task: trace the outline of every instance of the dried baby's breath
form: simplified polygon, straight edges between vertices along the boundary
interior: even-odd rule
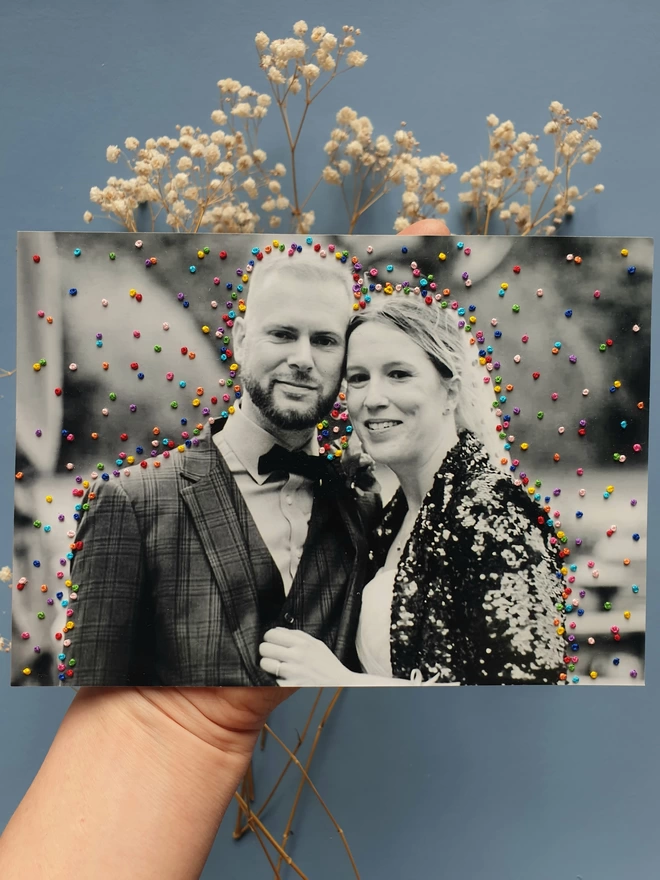
[[[487,117],[489,149],[487,158],[460,176],[461,183],[469,184],[469,189],[459,193],[459,200],[465,207],[470,233],[487,235],[493,217],[497,217],[504,223],[507,233],[513,223],[520,235],[535,234],[552,234],[565,218],[574,215],[576,204],[591,192],[601,193],[605,187],[600,183],[584,193],[570,180],[577,163],[591,164],[601,150],[601,144],[589,133],[598,128],[600,115],[595,112],[584,118],[573,119],[560,102],[554,100],[549,107],[551,118],[544,128],[544,134],[553,138],[553,157],[549,168],[543,164],[538,154],[539,136],[523,132],[517,134],[511,120],[501,123],[493,113]],[[540,197],[533,203],[538,189]]]
[[[12,572],[9,566],[5,566],[0,569],[0,581],[7,583],[11,586]],[[1,636],[0,637],[0,651],[5,652],[9,652],[11,649],[11,642]]]
[[[449,205],[440,194],[444,189],[443,179],[457,170],[445,154],[424,157],[420,155],[419,145],[412,132],[403,128],[393,134],[393,142],[384,134],[374,137],[372,124],[367,116],[358,116],[356,111],[347,106],[340,109],[336,116],[337,127],[333,129],[324,149],[328,156],[328,163],[321,174],[325,182],[340,187],[349,222],[348,231],[352,233],[359,218],[393,187],[403,185],[402,207],[394,225],[395,230],[399,231],[418,219],[447,213]]]
[[[116,146],[107,147],[106,159],[114,164],[123,156],[130,173],[127,177],[110,176],[104,188],[92,187],[89,198],[106,214],[130,231],[138,231],[137,210],[143,206],[147,206],[153,231],[161,214],[174,231],[195,232],[207,227],[216,232],[254,232],[259,220],[256,203],[259,197],[259,185],[253,173],[257,168],[261,183],[282,172],[266,169],[266,152],[256,146],[260,122],[267,114],[272,96],[260,93],[229,77],[218,81],[220,107],[211,113],[211,122],[220,127],[207,134],[197,127],[176,125],[177,137],[163,136],[157,139],[148,139],[142,147],[135,137],[126,137],[123,150]],[[88,210],[83,218],[88,224],[94,218]]]
[[[375,135],[371,121],[348,106],[340,107],[324,149],[326,156],[317,179],[305,197],[300,193],[298,170],[301,135],[312,105],[337,77],[366,63],[368,56],[356,47],[361,29],[345,24],[336,35],[321,25],[311,27],[302,19],[294,24],[290,35],[273,39],[262,30],[255,35],[255,47],[266,90],[261,93],[231,77],[218,80],[220,103],[210,116],[214,127],[208,134],[193,126],[176,126],[176,137],[148,138],[142,146],[135,137],[125,138],[123,146],[107,146],[106,160],[116,165],[123,157],[130,172],[128,177],[111,176],[103,188],[92,187],[89,198],[107,215],[133,232],[148,214],[153,231],[160,216],[175,231],[251,232],[278,228],[288,212],[292,232],[310,233],[316,218],[308,203],[320,185],[339,187],[347,214],[349,232],[353,232],[360,217],[393,188],[402,189],[401,204],[393,226],[397,232],[418,220],[447,214],[450,206],[444,197],[446,179],[458,171],[445,152],[425,153],[404,122],[392,133]],[[544,134],[552,139],[553,159],[546,166],[539,155],[539,136],[517,130],[511,120],[502,121],[494,114],[487,116],[488,156],[459,178],[468,187],[458,195],[471,233],[487,235],[497,217],[509,232],[551,234],[589,192],[602,193],[602,183],[582,193],[572,178],[578,163],[592,164],[602,147],[593,134],[601,120],[598,113],[574,120],[560,102],[553,100]],[[266,152],[258,146],[259,126],[272,107],[280,115],[289,152],[289,186],[285,193],[279,181],[288,171],[282,162],[268,168]],[[92,212],[84,212],[85,223],[93,222]]]

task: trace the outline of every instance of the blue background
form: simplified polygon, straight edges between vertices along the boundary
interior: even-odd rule
[[[258,29],[280,38],[299,17],[337,33],[345,22],[363,28],[358,48],[370,55],[366,67],[340,79],[314,108],[302,162],[302,188],[316,177],[334,112],[346,103],[370,117],[377,131],[391,134],[404,118],[427,152],[446,151],[462,170],[473,166],[486,146],[484,117],[491,111],[533,133],[542,130],[550,100],[561,100],[577,115],[601,112],[602,155],[576,179],[578,185],[606,184],[605,193],[581,205],[570,229],[571,234],[658,237],[654,194],[660,125],[655,109],[660,77],[660,7],[652,0],[625,7],[612,0],[557,0],[551,5],[519,0],[399,3],[383,0],[356,18],[357,3],[252,3],[241,16],[207,0],[98,3],[87,0],[3,4],[0,14],[0,190],[3,206],[0,228],[0,367],[12,368],[15,360],[14,307],[16,229],[82,229],[89,189],[117,170],[104,162],[106,145],[173,133],[176,122],[210,128],[209,114],[217,105],[217,79],[229,76],[262,89],[252,38]],[[460,876],[474,880],[609,880],[658,876],[657,801],[660,773],[657,751],[659,650],[655,638],[660,598],[651,591],[648,598],[646,688],[353,691],[344,695],[325,732],[312,776],[346,834],[364,878]],[[66,689],[9,688],[9,656],[0,655],[0,827],[4,826],[40,765],[72,696]],[[351,876],[338,836],[307,792],[292,854],[314,880]],[[0,567],[11,558],[14,379],[0,379],[0,411],[7,437],[0,467]],[[271,877],[255,840],[232,843],[229,820],[220,832],[204,877]],[[273,723],[292,744],[313,694],[303,693],[282,707]],[[325,189],[316,203],[316,233],[345,228],[338,193]],[[394,200],[381,204],[355,231],[389,233],[397,205]],[[273,161],[287,159],[272,110],[261,143]],[[658,528],[658,467],[650,460],[649,535]],[[275,775],[280,759],[273,742],[259,759],[259,780]],[[0,632],[9,635],[10,590],[0,583]],[[649,571],[659,569],[660,549],[650,541]],[[285,823],[285,806],[270,815],[275,828]],[[651,408],[651,443],[657,442],[658,416]],[[447,197],[456,205],[457,176],[448,184]],[[65,804],[53,819],[67,833]],[[452,231],[461,231],[457,211],[447,218]],[[660,377],[654,356],[652,386]],[[95,220],[96,230],[112,228]]]

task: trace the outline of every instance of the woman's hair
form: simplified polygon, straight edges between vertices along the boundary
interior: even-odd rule
[[[444,380],[454,379],[458,386],[457,390],[455,416],[457,430],[468,429],[485,445],[489,454],[499,458],[503,452],[496,443],[497,436],[491,415],[493,411],[491,384],[485,384],[476,368],[479,358],[477,346],[469,344],[470,335],[458,329],[456,314],[453,310],[442,308],[435,301],[429,306],[419,295],[398,293],[383,296],[383,301],[356,315],[349,325],[347,340],[357,327],[368,322],[378,322],[387,324],[401,331],[421,348]]]

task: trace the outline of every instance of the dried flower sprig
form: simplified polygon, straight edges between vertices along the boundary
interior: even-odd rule
[[[305,210],[313,193],[324,178],[322,173],[304,200],[299,193],[297,169],[297,153],[304,124],[310,108],[329,84],[340,75],[354,68],[362,67],[366,63],[367,55],[353,48],[361,29],[346,25],[342,27],[343,37],[339,38],[322,26],[314,27],[310,34],[311,46],[304,39],[309,30],[307,23],[301,19],[293,25],[293,37],[272,40],[262,31],[255,36],[255,43],[261,68],[267,79],[282,120],[290,154],[292,190],[291,212],[295,231],[300,234],[310,232],[315,220],[314,212]],[[303,105],[296,125],[292,122],[289,103],[291,96],[303,94]]]
[[[344,107],[336,115],[336,126],[324,148],[328,156],[328,163],[321,174],[327,183],[340,186],[349,222],[348,232],[352,233],[359,218],[395,186],[403,184],[402,207],[393,227],[398,232],[417,220],[447,213],[450,206],[440,194],[444,189],[443,178],[457,171],[457,166],[449,162],[447,155],[421,157],[418,142],[411,131],[405,129],[405,123],[394,133],[394,144],[383,134],[373,139],[373,125],[366,116],[359,117],[356,111],[349,107]]]
[[[126,153],[117,146],[108,146],[106,160],[115,164],[123,155],[132,174],[131,178],[110,177],[103,189],[94,186],[90,192],[91,201],[99,205],[102,211],[130,231],[138,232],[136,213],[140,205],[148,205],[152,231],[164,211],[167,224],[176,231],[193,233],[210,226],[214,232],[253,232],[259,219],[251,204],[258,196],[258,185],[253,176],[255,169],[266,184],[284,175],[287,169],[280,163],[270,170],[265,169],[266,153],[256,147],[259,124],[266,114],[272,99],[230,78],[218,81],[222,106],[210,115],[216,125],[227,125],[228,131],[217,129],[208,134],[190,126],[176,126],[177,137],[149,138],[142,147],[135,137],[127,137],[124,144]],[[93,215],[89,211],[84,214],[85,222],[91,222]]]
[[[559,101],[553,101],[549,108],[551,118],[544,128],[544,134],[553,136],[554,155],[551,168],[545,167],[538,156],[538,136],[523,132],[516,134],[514,124],[509,120],[501,123],[493,113],[486,120],[489,130],[489,150],[487,158],[460,176],[461,183],[470,183],[470,189],[459,194],[459,201],[465,205],[469,231],[474,234],[488,234],[491,221],[496,215],[504,223],[507,233],[512,221],[520,234],[553,234],[564,218],[575,213],[575,205],[591,192],[600,193],[605,189],[601,183],[583,194],[571,181],[571,175],[577,163],[591,164],[601,149],[601,144],[589,133],[597,128],[601,116],[595,112],[584,118],[573,119]],[[537,190],[544,191],[537,208],[533,210],[532,199]],[[554,190],[552,207],[547,208],[548,198]],[[514,198],[522,194],[522,202]]]
[[[0,581],[7,583],[11,586],[12,572],[9,566],[5,566],[0,569]],[[8,640],[0,636],[0,651],[8,653],[11,649],[11,641]]]

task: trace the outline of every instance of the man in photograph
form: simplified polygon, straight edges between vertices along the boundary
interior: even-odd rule
[[[335,462],[319,455],[315,425],[331,411],[340,389],[352,300],[350,271],[337,260],[324,259],[311,250],[289,256],[277,252],[254,267],[245,315],[235,320],[233,345],[242,387],[240,405],[228,419],[217,419],[195,448],[158,459],[160,467],[132,468],[129,476],[95,485],[75,539],[83,544],[72,562],[71,579],[77,586],[69,656],[75,660],[74,685],[161,685],[182,686],[273,685],[276,678],[260,667],[258,647],[266,631],[276,626],[300,629],[323,641],[348,668],[358,668],[355,649],[356,631],[367,557],[366,535],[376,503],[374,497],[356,495],[340,475]]]

